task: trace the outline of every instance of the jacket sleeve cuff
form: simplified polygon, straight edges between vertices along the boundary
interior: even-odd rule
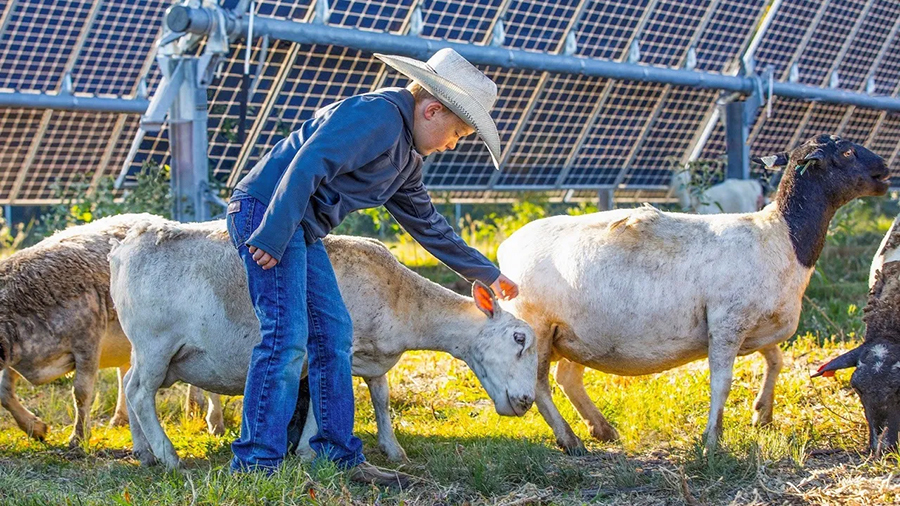
[[[253,246],[267,253],[280,262],[284,252],[284,248],[279,248],[272,246],[261,240],[253,235],[244,243],[248,246]]]

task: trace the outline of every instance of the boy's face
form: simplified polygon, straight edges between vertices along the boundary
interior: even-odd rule
[[[424,101],[416,106],[416,114],[413,127],[413,138],[416,149],[423,157],[436,152],[441,152],[454,149],[459,139],[475,133],[475,129],[464,122],[457,116],[438,101],[429,99]]]

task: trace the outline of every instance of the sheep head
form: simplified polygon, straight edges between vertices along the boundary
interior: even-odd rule
[[[780,193],[790,193],[791,188],[802,178],[809,180],[823,187],[826,194],[837,207],[859,197],[884,195],[888,191],[890,174],[882,158],[863,146],[833,135],[821,135],[810,139],[793,151],[754,159],[771,169],[785,167]]]
[[[476,281],[472,288],[472,294],[476,307],[487,316],[487,320],[481,329],[465,361],[470,366],[493,401],[498,414],[506,416],[523,416],[534,402],[537,368],[536,338],[533,330],[527,323],[501,308],[492,290],[482,282]]]
[[[869,450],[875,453],[896,449],[900,427],[900,310],[900,262],[888,262],[876,275],[876,281],[869,293],[869,299],[865,312],[866,331],[865,342],[860,346],[834,359],[821,367],[814,376],[832,376],[836,370],[855,367],[850,384],[861,400],[869,428]]]

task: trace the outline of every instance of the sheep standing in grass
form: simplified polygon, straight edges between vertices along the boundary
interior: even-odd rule
[[[75,424],[69,443],[73,447],[89,437],[90,410],[98,368],[119,367],[119,396],[112,425],[127,424],[122,377],[129,366],[130,345],[118,324],[109,295],[109,270],[107,258],[112,238],[122,239],[133,223],[146,219],[150,214],[106,218],[59,232],[35,245],[17,252],[0,263],[0,402],[13,416],[18,426],[33,438],[44,441],[49,427],[20,403],[15,393],[16,383],[21,376],[34,385],[45,384],[74,370]]]
[[[788,154],[766,158],[771,165],[786,166],[775,204],[750,214],[694,215],[661,212],[649,206],[577,216],[559,216],[531,222],[502,243],[497,256],[502,270],[520,283],[520,295],[508,304],[514,313],[531,324],[537,336],[538,364],[537,406],[566,452],[576,454],[584,453],[584,447],[552,402],[548,377],[550,361],[561,359],[555,378],[590,428],[593,436],[606,441],[618,436],[587,395],[582,382],[584,366],[619,375],[641,375],[659,372],[708,356],[711,381],[711,401],[706,433],[706,449],[715,448],[722,428],[723,410],[731,385],[735,357],[759,351],[768,365],[756,403],[755,423],[771,422],[775,381],[783,363],[779,344],[796,332],[802,298],[825,240],[829,222],[838,208],[857,197],[881,195],[887,191],[888,170],[882,159],[864,147],[835,137],[819,136]]]
[[[252,349],[260,340],[258,322],[249,298],[243,266],[228,237],[224,221],[184,225],[159,219],[135,226],[123,242],[110,251],[111,292],[122,326],[133,346],[132,365],[125,382],[135,456],[145,465],[161,460],[167,467],[178,467],[179,459],[157,418],[154,400],[157,390],[181,380],[212,392],[234,395],[243,393]],[[533,403],[536,363],[533,332],[527,324],[501,309],[488,288],[478,282],[473,290],[476,300],[462,296],[429,281],[401,265],[381,243],[370,239],[330,236],[323,239],[353,324],[352,371],[367,382],[375,409],[379,444],[391,460],[405,460],[405,453],[396,440],[390,423],[387,373],[407,350],[423,349],[443,351],[466,361],[483,385],[501,415],[522,416]]]
[[[754,212],[763,208],[766,203],[765,188],[760,181],[752,179],[745,180],[737,179],[728,179],[705,190],[699,195],[692,194],[690,186],[691,173],[687,170],[681,170],[673,173],[671,185],[682,209],[686,211],[692,211],[699,214],[740,213]]]
[[[900,427],[900,261],[888,261],[876,272],[875,281],[870,291],[864,318],[866,324],[865,339],[863,344],[823,365],[813,376],[832,376],[837,369],[856,368],[852,375],[850,384],[859,396],[863,405],[869,429],[869,450],[877,454],[896,449]]]

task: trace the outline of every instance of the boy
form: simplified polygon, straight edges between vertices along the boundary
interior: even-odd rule
[[[328,458],[349,471],[352,480],[387,485],[403,485],[410,477],[365,463],[361,441],[353,435],[354,407],[351,374],[352,323],[340,295],[328,256],[321,241],[351,211],[383,205],[418,242],[451,268],[469,279],[478,279],[491,286],[500,297],[515,298],[519,288],[480,253],[467,246],[436,211],[422,182],[422,156],[454,148],[459,138],[478,132],[487,146],[496,168],[500,154],[499,135],[488,112],[496,99],[496,85],[454,50],[444,49],[425,62],[397,56],[375,56],[413,80],[408,89],[390,88],[352,97],[323,109],[277,145],[239,182],[229,204],[227,225],[245,265],[251,298],[260,322],[262,342],[254,348],[245,387],[241,436],[233,445],[232,470],[260,469],[271,473],[281,464],[287,448],[286,430],[296,404],[302,361],[308,352],[311,400],[319,431],[309,443],[319,458]]]

